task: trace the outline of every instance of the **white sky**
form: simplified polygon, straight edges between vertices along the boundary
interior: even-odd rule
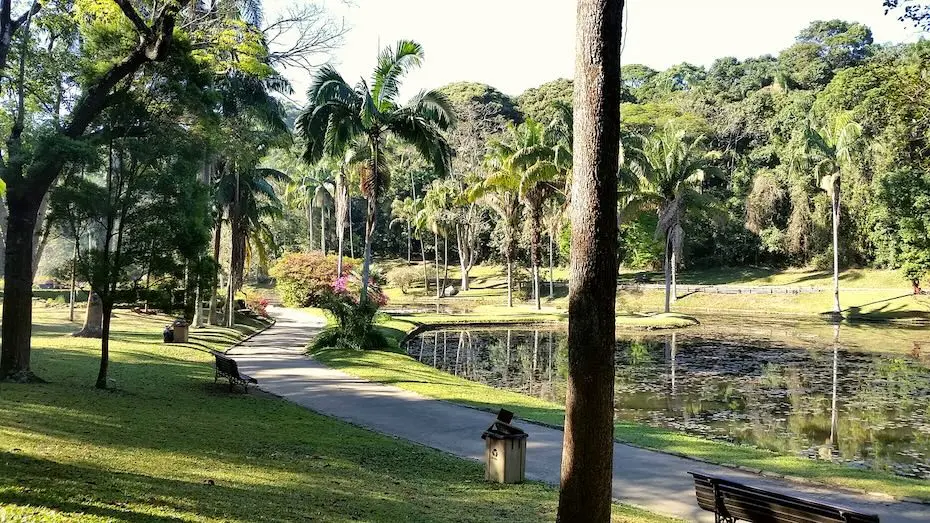
[[[422,89],[439,87],[450,82],[464,80],[487,83],[512,96],[553,79],[573,76],[575,17],[574,0],[350,0],[349,5],[338,0],[324,0],[334,17],[343,18],[350,29],[343,46],[333,58],[346,80],[353,84],[361,75],[367,78],[373,68],[379,41],[383,46],[403,38],[416,40],[424,46],[426,58],[423,68],[408,75],[401,93],[405,98]],[[871,27],[876,42],[916,41],[921,34],[892,14],[885,16],[880,0],[629,0],[624,63],[642,63],[659,70],[684,61],[706,66],[724,55],[741,58],[776,53],[790,45],[798,32],[812,20],[836,18],[861,22]],[[309,75],[302,71],[285,71],[297,90],[295,98],[302,101]],[[268,19],[289,0],[265,0]]]

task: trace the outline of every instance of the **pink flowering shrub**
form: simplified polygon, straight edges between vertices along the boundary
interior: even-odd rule
[[[361,280],[350,273],[332,281],[329,292],[323,293],[319,306],[328,311],[336,321],[336,325],[328,329],[316,339],[315,348],[333,347],[363,349],[377,348],[386,345],[386,340],[374,327],[375,319],[380,308],[387,304],[387,298],[374,280],[369,282],[366,299],[361,300]]]

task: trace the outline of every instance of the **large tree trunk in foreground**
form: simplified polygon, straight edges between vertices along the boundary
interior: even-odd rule
[[[16,198],[9,192],[8,197],[9,210],[6,234],[4,277],[4,289],[2,319],[2,352],[0,352],[0,378],[7,378],[16,381],[27,381],[31,379],[30,363],[32,320],[32,260],[35,220],[39,202],[27,195],[21,198]]]
[[[620,58],[623,0],[579,0],[577,11],[576,68],[574,87],[574,161],[571,194],[571,224],[572,228],[568,342],[568,376],[558,521],[565,523],[581,521],[598,523],[610,521],[613,459],[615,316],[617,262],[617,177],[620,134]]]
[[[72,334],[76,337],[93,338],[101,338],[103,331],[103,318],[104,314],[102,301],[97,293],[91,292],[89,297],[86,311],[84,324],[81,330]]]

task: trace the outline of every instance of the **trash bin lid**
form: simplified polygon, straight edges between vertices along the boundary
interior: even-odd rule
[[[528,434],[524,431],[507,423],[498,420],[492,423],[492,424],[482,435],[482,439],[507,440],[516,440],[528,438]]]
[[[188,326],[188,324],[186,320],[182,319],[178,319],[173,322],[173,326],[180,327],[184,327]]]

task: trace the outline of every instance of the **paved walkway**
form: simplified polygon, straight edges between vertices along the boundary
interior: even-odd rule
[[[275,326],[231,351],[243,371],[257,378],[261,389],[290,400],[312,410],[387,434],[435,448],[462,457],[477,460],[483,459],[484,444],[480,436],[493,418],[489,413],[430,399],[398,388],[366,381],[329,368],[304,356],[305,346],[320,327],[320,320],[300,312],[284,309],[273,309],[278,321]],[[883,523],[930,522],[930,506],[909,503],[881,502],[859,496],[762,478],[749,474],[616,443],[614,449],[613,495],[620,501],[691,521],[713,521],[713,515],[697,508],[688,470],[695,470],[723,474],[770,488],[803,493],[806,497],[823,499],[855,509],[879,514]],[[529,433],[528,446],[527,477],[558,485],[563,432],[525,422],[517,422]]]

